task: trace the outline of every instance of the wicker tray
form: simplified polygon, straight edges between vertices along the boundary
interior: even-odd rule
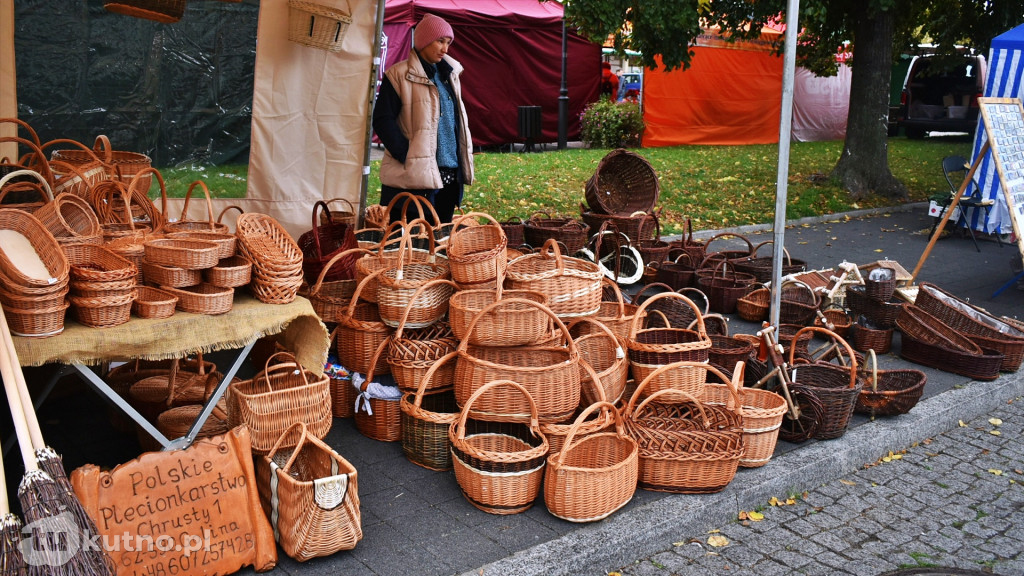
[[[144,256],[147,261],[154,264],[191,270],[202,270],[216,265],[219,258],[220,248],[216,242],[186,238],[176,238],[167,237],[144,241]]]
[[[132,312],[137,316],[141,318],[166,318],[170,317],[174,314],[178,300],[177,296],[167,291],[148,286],[137,286],[137,298],[132,302]]]

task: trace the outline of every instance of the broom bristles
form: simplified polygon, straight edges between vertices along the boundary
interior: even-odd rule
[[[0,576],[26,576],[26,567],[19,547],[21,540],[21,523],[19,518],[13,514],[7,513],[0,521]]]
[[[94,554],[83,553],[80,549],[83,539],[83,530],[65,504],[66,496],[63,489],[46,473],[41,470],[30,470],[23,477],[18,492],[26,524],[23,533],[26,537],[22,542],[21,549],[29,575],[72,576],[107,576],[111,573],[106,561],[97,561]]]

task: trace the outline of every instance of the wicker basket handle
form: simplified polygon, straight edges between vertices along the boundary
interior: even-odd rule
[[[434,362],[427,371],[420,379],[417,389],[413,396],[413,405],[417,408],[421,407],[422,400],[425,395],[428,383],[432,380],[434,374],[445,364],[449,361],[458,357],[458,354],[455,350],[446,354]]]
[[[320,293],[325,278],[331,266],[338,261],[354,253],[362,253],[365,255],[373,255],[371,251],[357,247],[342,251],[331,258],[323,267],[315,283],[310,289],[309,294],[314,296]]]
[[[722,314],[716,313],[705,313],[701,318],[713,318],[717,320],[720,320],[725,327],[726,332],[720,335],[728,337],[728,327],[727,320]],[[693,331],[699,319],[694,319],[686,328]]]
[[[624,410],[624,414],[631,418],[642,411],[645,407],[656,399],[662,396],[667,396],[670,402],[682,403],[683,402],[690,402],[695,405],[702,421],[702,426],[706,428],[710,427],[710,419],[700,400],[689,393],[674,389],[667,388],[656,391],[642,400],[639,405],[633,406],[633,401],[637,395],[630,399],[630,403]]]
[[[801,281],[793,279],[789,279],[781,283],[780,289],[790,285],[795,285],[804,289],[810,294],[815,306],[820,306],[820,295],[807,284]]]
[[[303,444],[308,436],[308,431],[304,421],[300,420],[289,425],[280,435],[266,455],[267,459],[273,461],[273,458],[281,447],[282,442],[289,434],[293,428],[300,428],[299,438],[296,444],[292,449],[292,452],[282,469],[287,473],[291,466],[295,457],[300,451]]]
[[[110,140],[106,135],[100,134],[95,138],[93,149],[97,154],[97,155],[102,157],[103,161],[108,164],[112,163],[113,155],[112,146]]]
[[[748,255],[752,254],[754,247],[747,237],[737,233],[731,232],[722,232],[711,237],[704,244],[706,252],[710,255],[712,252],[709,248],[711,243],[717,239],[733,237],[741,240],[747,245],[747,253]]]
[[[132,177],[128,187],[130,194],[130,198],[137,200],[139,204],[150,219],[150,224],[154,232],[158,231],[163,227],[164,221],[164,216],[167,212],[167,198],[165,182],[160,172],[155,168],[149,166],[142,169]],[[162,206],[159,211],[148,195],[148,190],[141,190],[140,185],[145,176],[152,175],[159,184],[162,201]]]
[[[796,347],[795,343],[799,341],[799,337],[806,332],[813,332],[821,334],[830,338],[835,342],[843,346],[849,355],[851,364],[850,369],[850,388],[856,388],[856,378],[858,371],[857,362],[854,351],[847,341],[834,332],[822,327],[812,326],[806,326],[797,331],[793,338],[794,345],[790,346],[789,355],[789,365],[794,365]]]
[[[525,387],[511,380],[493,380],[484,384],[475,390],[462,407],[459,418],[453,425],[454,436],[453,441],[465,441],[466,423],[472,406],[478,398],[491,389],[500,386],[510,386],[520,391],[527,400],[530,407],[530,416],[529,425],[532,435],[541,437],[546,446],[547,438],[539,431],[539,416],[535,401]]]
[[[30,176],[38,180],[41,186],[35,187],[39,192],[44,202],[52,202],[54,198],[51,186],[39,172],[33,170],[25,169],[23,170],[16,170],[9,173],[0,178],[0,198],[3,198],[7,192],[13,190],[13,186],[9,187],[7,191],[3,190],[5,184],[16,177],[23,176]]]
[[[54,176],[50,168],[44,152],[32,141],[14,136],[0,137],[0,143],[17,143],[31,149],[28,153],[19,160],[19,164],[35,168],[52,186],[54,182]],[[30,164],[27,158],[31,155],[37,156],[38,162]]]
[[[483,218],[492,224],[501,228],[501,223],[499,222],[489,214],[484,212],[469,212],[457,217],[453,222],[450,235],[453,235],[460,227],[464,222],[468,223],[473,221],[478,218]],[[466,228],[472,227],[472,225],[466,224]],[[502,233],[504,234],[504,229],[502,229]],[[449,239],[449,244],[452,242]]]
[[[123,183],[118,180],[107,180],[95,188],[90,204],[96,213],[101,224],[122,224],[114,216],[112,205],[119,194],[124,204],[125,214],[131,214],[130,193]],[[136,228],[134,218],[129,217],[126,223],[133,232]]]
[[[877,364],[877,358],[874,349],[869,347],[867,355],[868,357],[864,364],[861,368],[866,378],[870,378],[871,386],[872,391],[877,392],[878,373]],[[870,364],[870,374],[868,374],[868,367]]]
[[[459,353],[466,353],[468,349],[470,338],[481,318],[495,308],[499,306],[511,303],[522,304],[537,308],[546,314],[562,334],[566,346],[569,350],[570,361],[576,360],[580,354],[564,322],[545,304],[523,298],[504,298],[506,299],[492,301],[475,314],[471,320],[466,332],[467,336],[459,343],[458,349]]]
[[[91,197],[94,185],[91,181],[89,176],[80,167],[70,163],[59,160],[51,160],[49,163],[51,169],[59,171],[63,177],[57,178],[55,173],[55,185],[56,195],[60,195],[64,191],[69,190],[72,185],[80,184],[85,186],[85,192],[75,194],[86,201]]]
[[[660,282],[652,282],[646,284],[632,296],[631,303],[638,303],[644,295],[645,295],[651,290],[656,288],[663,291],[674,291],[671,286]]]
[[[704,292],[698,288],[690,287],[684,287],[675,291],[685,296],[688,293],[694,293],[695,295],[700,297],[700,299],[704,304],[704,308],[700,316],[707,316],[710,311],[710,300]],[[691,302],[695,299],[691,298]]]
[[[387,269],[381,268],[368,275],[358,283],[351,298],[347,312],[348,317],[352,317],[354,313],[356,304],[357,304],[364,288],[370,284],[378,276],[384,273]]]
[[[178,222],[185,222],[187,217],[189,205],[193,191],[197,186],[201,187],[205,197],[207,206],[209,230],[214,230],[216,225],[211,195],[207,186],[202,180],[195,180],[189,187],[184,198],[181,216]],[[164,212],[166,215],[166,207]]]
[[[409,315],[420,295],[428,288],[442,284],[447,284],[451,286],[456,290],[460,289],[455,282],[448,279],[442,278],[437,278],[422,284],[416,288],[411,297],[408,304],[404,309],[398,325],[395,330],[394,335],[396,339],[401,338]]]
[[[240,206],[234,205],[229,205],[222,210],[218,216],[216,221],[218,224],[222,223],[223,218],[227,212],[233,209],[238,211],[240,214],[244,214],[244,210]]]
[[[36,132],[28,122],[14,117],[4,117],[0,119],[0,124],[5,123],[11,123],[16,124],[30,135],[31,139],[30,141],[34,142],[37,146],[41,146],[41,140]]]
[[[274,392],[273,388],[270,383],[270,373],[286,370],[291,370],[299,372],[306,384],[309,385],[309,377],[304,368],[298,362],[293,353],[286,351],[279,351],[270,355],[266,360],[264,370],[254,378],[254,383],[262,378],[265,381],[268,392]],[[272,360],[278,356],[284,356],[292,360],[289,362],[284,362],[271,366]]]
[[[626,355],[621,342],[617,336],[607,327],[605,323],[588,317],[581,317],[570,322],[567,327],[571,335],[574,328],[584,323],[591,325],[598,330],[600,334],[591,333],[591,335],[603,336],[608,338],[615,344],[616,350],[615,354],[617,359],[621,359]],[[586,336],[586,334],[579,337],[580,338]]]
[[[554,258],[556,263],[556,275],[562,275],[564,272],[564,261],[562,253],[559,247],[559,242],[553,238],[548,238],[538,253],[544,257]]]
[[[629,337],[631,340],[635,339],[640,326],[639,322],[641,318],[647,310],[651,303],[658,300],[671,298],[681,300],[684,304],[688,305],[694,310],[697,320],[697,333],[701,340],[710,341],[703,320],[703,315],[694,302],[683,294],[672,291],[655,294],[643,302],[636,312],[630,325]]]
[[[44,144],[37,144],[40,150],[45,152],[46,149],[58,144],[69,144],[78,149],[76,152],[80,152],[90,157],[86,162],[80,163],[86,165],[91,163],[103,165],[109,170],[110,166],[96,155],[95,151],[87,146],[76,140],[64,138],[58,138],[47,142]],[[52,157],[55,153],[58,158],[60,157],[59,151],[55,150],[51,154]]]
[[[625,303],[621,289],[618,287],[617,283],[606,277],[602,277],[603,284],[611,286],[616,297],[615,302],[617,304],[618,312],[617,318],[621,319],[625,317]]]
[[[419,219],[427,220],[431,225],[436,227],[441,225],[440,219],[432,203],[422,196],[414,194],[411,194],[411,198],[407,198],[404,205],[407,206],[409,202],[414,202],[417,204],[419,211]],[[428,213],[431,218],[429,221],[427,217]]]
[[[403,205],[403,217],[408,207],[409,202],[414,202],[420,218],[424,217],[422,205],[411,192],[404,191],[399,193],[387,204],[385,212],[386,215],[390,215],[391,211],[400,201],[405,203]]]
[[[616,435],[620,438],[628,438],[624,425],[622,415],[613,403],[606,401],[600,401],[592,404],[584,409],[574,421],[568,430],[562,448],[555,460],[558,465],[563,465],[565,454],[577,445],[585,441],[586,437],[581,438],[575,442],[579,430],[586,422],[587,418],[600,409],[607,422],[594,430],[602,430],[609,424],[614,424]]]
[[[375,369],[380,358],[380,357],[389,346],[394,338],[394,334],[390,334],[383,339],[374,352],[369,362],[369,368],[364,381],[359,389],[363,392],[367,392],[369,384],[370,384],[375,376]]]
[[[775,241],[771,240],[766,240],[756,245],[750,254],[750,258],[757,257],[758,252],[762,246],[767,245],[773,245]],[[789,253],[787,249],[783,245],[783,253],[787,265],[791,265],[792,261]]]

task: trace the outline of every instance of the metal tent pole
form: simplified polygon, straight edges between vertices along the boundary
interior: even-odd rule
[[[368,85],[368,89],[365,143],[360,192],[360,198],[358,210],[358,227],[362,227],[368,193],[368,187],[370,171],[372,138],[372,118],[375,105],[377,78],[379,70],[382,65],[380,53],[381,49],[386,0],[377,0],[377,7],[373,54],[372,62]]]
[[[796,48],[798,26],[799,0],[787,0],[782,100],[780,124],[775,217],[771,291],[770,298],[770,321],[773,326],[778,326],[781,295],[781,276],[784,253],[784,240],[786,220],[788,173],[790,151]]]

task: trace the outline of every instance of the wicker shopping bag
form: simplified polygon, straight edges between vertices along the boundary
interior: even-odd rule
[[[324,374],[316,374],[300,365],[291,352],[281,351],[267,358],[264,368],[251,379],[232,382],[229,386],[227,409],[229,424],[232,428],[244,424],[251,432],[252,452],[263,455],[274,447],[291,447],[296,445],[301,437],[298,431],[289,431],[295,422],[305,422],[308,433],[323,439],[332,425],[332,411],[329,378]]]
[[[301,562],[317,557],[328,556],[342,550],[352,550],[362,538],[361,517],[356,468],[323,441],[308,432],[304,423],[298,422],[289,427],[278,440],[283,440],[292,434],[292,429],[298,429],[298,444],[289,450],[276,443],[267,454],[257,459],[256,477],[261,503],[274,531],[274,537],[288,556]]]

